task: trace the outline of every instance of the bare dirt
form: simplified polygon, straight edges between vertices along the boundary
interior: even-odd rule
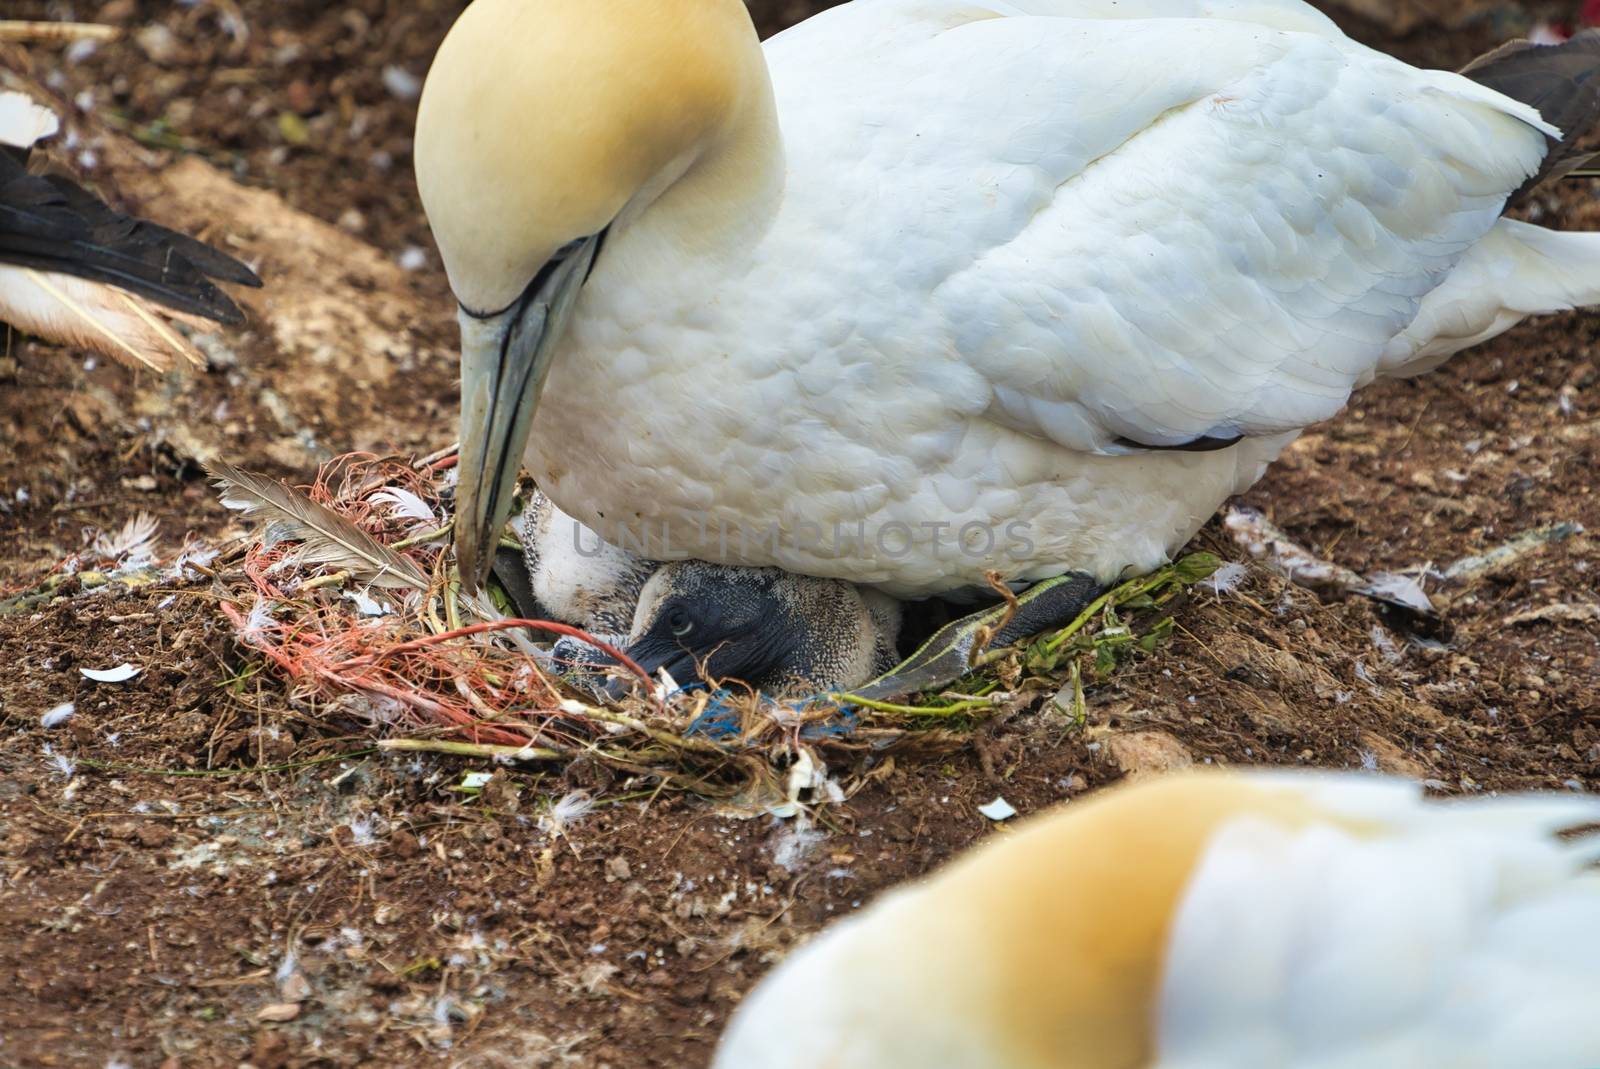
[[[1123,777],[1196,761],[1379,768],[1428,778],[1443,790],[1600,789],[1600,548],[1582,532],[1443,590],[1445,624],[1421,635],[1362,600],[1325,601],[1254,566],[1235,594],[1201,593],[1180,610],[1175,640],[1091,693],[1089,723],[1077,727],[1045,702],[986,721],[952,752],[835,769],[851,795],[808,830],[582,769],[543,772],[460,759],[383,755],[336,709],[295,702],[239,648],[204,576],[139,586],[76,579],[0,618],[0,1034],[0,1066],[690,1066],[703,1064],[727,1013],[750,984],[795,941],[996,829],[975,808],[1001,793],[1024,814]],[[268,288],[243,295],[252,323],[212,354],[212,372],[163,381],[12,336],[0,378],[0,601],[28,588],[93,535],[150,512],[170,548],[191,531],[219,543],[240,532],[203,481],[196,459],[213,455],[304,480],[324,457],[353,450],[430,452],[453,434],[451,306],[409,177],[410,92],[458,5],[235,1],[174,5],[112,0],[104,6],[36,3],[18,16],[92,18],[126,25],[130,36],[85,55],[60,47],[0,50],[0,72],[51,92],[79,137],[63,159],[121,204],[215,240],[257,265]],[[1367,389],[1343,416],[1305,436],[1248,497],[1308,548],[1364,571],[1452,561],[1557,521],[1600,531],[1600,318],[1574,313],[1530,323],[1425,378]],[[1451,67],[1529,23],[1521,8],[1485,8],[1449,33],[1424,20],[1401,39],[1365,21],[1351,31],[1410,60]],[[1574,182],[1542,196],[1528,211],[1560,226],[1600,228],[1596,191]],[[92,683],[78,671],[130,661],[144,670],[127,683]],[[561,824],[551,802],[580,789],[599,805]],[[814,5],[773,2],[757,13],[769,31]],[[1245,559],[1214,523],[1196,545]],[[455,789],[475,769],[495,774],[477,794]],[[67,701],[76,715],[47,730],[40,716]]]

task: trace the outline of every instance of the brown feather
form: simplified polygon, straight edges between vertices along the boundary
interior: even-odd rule
[[[205,465],[209,473],[216,478],[223,504],[249,515],[262,514],[268,518],[267,541],[294,540],[304,544],[297,556],[302,562],[350,572],[362,581],[379,587],[427,589],[430,581],[415,562],[383,544],[345,518],[276,479],[248,472],[214,459]]]

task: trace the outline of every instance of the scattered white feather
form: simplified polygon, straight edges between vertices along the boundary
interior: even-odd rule
[[[384,67],[382,73],[382,82],[386,90],[397,99],[407,101],[416,99],[420,95],[422,84],[417,76],[399,66],[391,64]]]
[[[424,269],[428,263],[427,251],[418,246],[409,246],[398,256],[398,264],[404,271],[416,271]]]
[[[841,803],[844,799],[844,792],[837,782],[829,776],[826,764],[808,749],[802,747],[788,770],[785,801],[765,807],[767,812],[776,817],[787,819],[803,813],[801,795],[809,791],[811,803]]]
[[[76,65],[85,61],[94,55],[99,50],[99,42],[91,39],[80,39],[69,45],[64,55],[68,64]]]
[[[130,563],[146,563],[153,558],[155,551],[155,537],[160,523],[143,510],[126,522],[116,534],[100,533],[95,539],[92,548],[98,557]]]
[[[276,626],[273,615],[277,608],[276,604],[267,599],[258,597],[247,616],[240,630],[240,639],[245,643],[258,646],[265,644],[267,632]]]
[[[375,829],[375,818],[369,814],[351,820],[348,825],[352,838],[353,846],[368,846],[376,843]]]
[[[83,668],[79,671],[84,677],[97,682],[106,683],[115,683],[126,682],[139,674],[142,669],[125,662],[117,667],[106,669],[91,669]]]
[[[75,774],[76,766],[75,760],[68,756],[55,751],[51,745],[47,744],[43,747],[42,752],[51,768],[62,776],[69,779]]]
[[[551,834],[559,834],[589,814],[594,809],[594,802],[588,792],[581,790],[574,790],[564,795],[554,803],[548,811],[539,817],[538,825],[541,830]]]
[[[1434,615],[1438,612],[1415,577],[1388,572],[1374,575],[1361,592],[1385,601],[1397,604],[1422,614]]]
[[[993,801],[978,808],[979,813],[988,819],[997,822],[1006,820],[1017,815],[1017,810],[1006,800],[1001,796],[997,796]]]
[[[186,541],[168,569],[168,577],[175,579],[186,578],[185,571],[191,565],[207,567],[220,555],[220,551],[201,540]]]
[[[1397,663],[1403,660],[1403,655],[1398,646],[1383,627],[1375,624],[1371,628],[1369,633],[1374,645],[1386,660],[1392,663]]]
[[[224,506],[268,521],[261,543],[268,546],[284,541],[299,541],[302,546],[283,563],[292,560],[298,566],[316,566],[349,571],[375,586],[426,589],[429,581],[416,562],[383,544],[340,513],[312,500],[305,493],[274,479],[238,469],[214,458],[206,467],[216,481]]]
[[[53,707],[41,716],[40,723],[45,729],[52,729],[66,722],[75,712],[75,704],[71,702],[66,702]]]
[[[379,602],[364,591],[360,590],[345,591],[343,597],[355,604],[358,611],[364,616],[377,617],[383,616],[393,612],[392,607],[385,603]]]
[[[826,834],[813,828],[809,819],[802,813],[792,824],[785,824],[774,838],[772,850],[774,862],[790,873],[794,873],[800,864],[818,844],[826,840]]]
[[[415,493],[400,487],[390,487],[372,495],[369,500],[394,505],[390,511],[392,515],[402,518],[436,522],[437,518],[433,509]]]
[[[1228,562],[1221,565],[1207,581],[1217,595],[1230,594],[1237,590],[1249,573],[1248,568],[1244,565],[1234,562]]]
[[[0,92],[0,143],[23,149],[31,148],[36,142],[53,136],[59,129],[59,120],[52,110],[36,103],[29,97],[19,92]]]

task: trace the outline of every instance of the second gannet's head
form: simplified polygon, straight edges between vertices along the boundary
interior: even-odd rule
[[[474,587],[492,555],[488,551],[510,509],[512,486],[550,358],[607,230],[626,208],[657,197],[706,154],[739,133],[741,122],[770,92],[761,53],[747,10],[739,0],[476,0],[458,19],[434,59],[420,102],[414,153],[418,188],[460,310],[462,337],[462,445],[456,543],[463,580]]]

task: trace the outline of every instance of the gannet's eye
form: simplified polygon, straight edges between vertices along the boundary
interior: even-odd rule
[[[675,607],[668,612],[665,622],[672,635],[680,638],[689,634],[694,628],[694,622],[687,611],[681,607]]]

